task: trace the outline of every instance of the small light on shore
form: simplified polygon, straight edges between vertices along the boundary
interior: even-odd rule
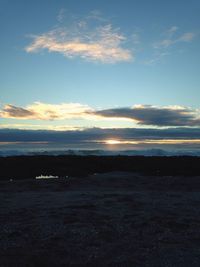
[[[39,175],[41,176],[36,176],[36,179],[50,179],[59,178],[59,176],[47,175]]]

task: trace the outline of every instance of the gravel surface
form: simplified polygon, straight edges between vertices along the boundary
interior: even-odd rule
[[[149,266],[158,267],[200,267],[200,177],[160,177],[142,176],[137,173],[117,173],[95,174],[88,177],[64,179],[14,181],[0,183],[0,267],[66,266],[125,266],[144,267]]]

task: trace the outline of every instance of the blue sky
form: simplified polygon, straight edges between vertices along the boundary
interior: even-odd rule
[[[39,0],[32,1],[26,0],[0,0],[0,22],[1,28],[0,59],[0,91],[0,119],[2,128],[64,129],[92,127],[122,127],[126,128],[135,127],[192,127],[200,125],[199,101],[200,97],[200,77],[199,73],[200,65],[200,21],[199,17],[200,1],[168,1],[100,0],[83,1]]]

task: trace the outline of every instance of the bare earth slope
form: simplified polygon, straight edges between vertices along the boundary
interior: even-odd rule
[[[23,267],[44,266],[125,266],[144,267],[149,266],[158,267],[187,267],[200,266],[200,177],[161,177],[142,176],[136,173],[116,173],[98,174],[87,177],[73,178],[66,180],[31,180],[10,182],[8,181],[0,182],[0,267],[17,266]]]

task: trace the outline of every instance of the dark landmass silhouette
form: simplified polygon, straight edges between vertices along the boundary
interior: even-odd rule
[[[101,173],[117,171],[130,172],[136,172],[148,175],[154,175],[159,176],[166,175],[175,176],[179,175],[190,176],[196,176],[200,175],[200,157],[183,156],[171,157],[161,157],[153,156],[155,157],[135,156],[16,156],[12,157],[0,157],[0,180],[6,180],[33,179],[37,176],[41,175],[55,175],[60,177],[71,176],[86,176],[95,173]]]

